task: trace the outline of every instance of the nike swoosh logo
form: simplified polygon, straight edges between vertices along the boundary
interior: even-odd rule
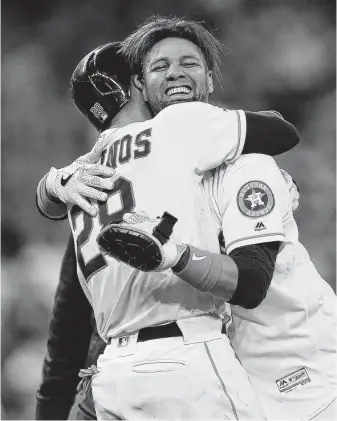
[[[193,252],[192,260],[199,261],[197,260],[202,260],[208,257],[206,256],[196,256],[195,252],[194,254]]]
[[[63,176],[61,179],[61,185],[64,186],[65,186],[70,179],[72,175],[71,173],[70,175],[65,178]]]

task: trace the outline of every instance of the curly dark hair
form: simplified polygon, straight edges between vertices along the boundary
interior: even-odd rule
[[[204,56],[208,69],[212,71],[215,78],[219,81],[221,77],[220,65],[221,61],[221,55],[223,51],[223,44],[208,30],[199,22],[176,17],[170,17],[152,16],[143,23],[121,43],[121,47],[120,51],[125,57],[134,73],[141,74],[145,57],[149,50],[158,42],[163,39],[170,37],[178,37],[186,39],[192,42],[199,47]]]

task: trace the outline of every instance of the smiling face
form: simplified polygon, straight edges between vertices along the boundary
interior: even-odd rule
[[[181,102],[200,101],[207,102],[209,94],[213,92],[212,72],[208,69],[203,55],[198,46],[186,39],[173,37],[164,39],[155,44],[145,57],[143,67],[143,78],[139,80],[139,86],[142,90],[145,102],[147,101],[155,114],[170,105]]]

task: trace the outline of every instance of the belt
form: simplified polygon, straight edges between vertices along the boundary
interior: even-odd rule
[[[173,323],[162,325],[144,328],[139,330],[138,337],[138,342],[142,342],[155,339],[174,337],[179,337],[183,335],[177,323],[173,321]]]
[[[138,337],[138,342],[144,342],[150,340],[166,338],[173,337],[182,337],[183,335],[181,330],[176,322],[173,322],[168,324],[149,327],[143,328],[139,330]],[[223,324],[221,333],[226,335],[226,328]]]

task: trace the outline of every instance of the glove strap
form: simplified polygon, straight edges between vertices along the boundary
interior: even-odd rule
[[[169,239],[173,231],[173,228],[176,223],[178,219],[166,212],[165,211],[160,222],[154,229],[152,234],[159,240],[162,245],[164,245]]]

